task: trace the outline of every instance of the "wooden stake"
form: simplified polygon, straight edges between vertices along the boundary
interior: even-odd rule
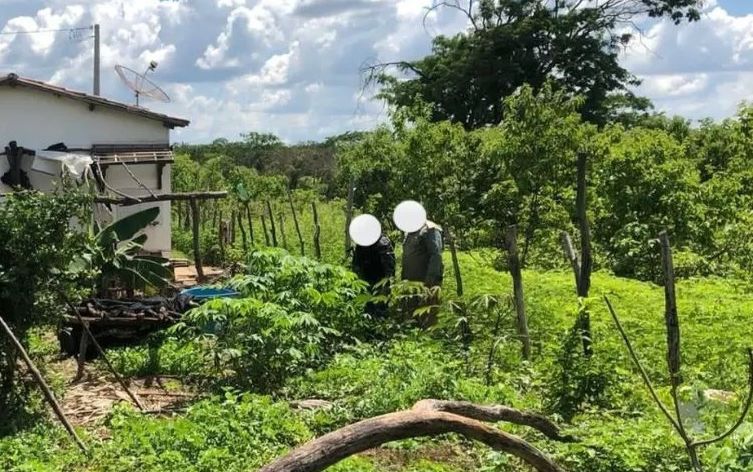
[[[664,275],[665,307],[665,322],[667,330],[667,358],[671,384],[673,388],[677,388],[682,382],[680,367],[680,332],[675,289],[675,283],[672,253],[669,238],[666,231],[662,231],[659,235],[662,257],[662,263]]]
[[[192,198],[189,200],[191,211],[193,245],[194,258],[197,275],[197,281],[202,283],[205,279],[202,265],[200,249],[200,213],[197,198]]]
[[[18,339],[15,336],[10,328],[6,323],[4,319],[0,315],[0,323],[5,333],[9,338],[24,361],[30,372],[41,388],[46,399],[69,434],[74,440],[78,446],[84,453],[88,454],[88,450],[76,433],[73,427],[63,412],[53,393],[44,380],[41,374]]]
[[[243,224],[243,212],[239,210],[236,214],[237,218],[237,225],[239,228],[241,233],[242,245],[244,253],[247,253],[248,249],[247,236],[245,228]]]
[[[276,232],[275,222],[270,202],[269,200],[266,200],[266,206],[269,218],[271,234],[272,243],[274,247],[278,247]]]
[[[346,209],[346,218],[344,232],[344,241],[345,261],[350,257],[351,242],[349,232],[349,227],[352,219],[353,207],[354,193],[355,189],[353,181],[350,181],[348,189]]]
[[[261,218],[262,228],[263,230],[265,242],[266,246],[270,247],[270,241],[267,229],[266,220],[264,213],[262,211]]]
[[[456,292],[459,298],[463,296],[463,286],[461,273],[457,255],[457,252],[453,235],[449,226],[446,227],[446,231],[448,242],[450,249],[453,266],[453,271],[455,276],[456,284]]]
[[[288,190],[287,195],[295,227],[299,241],[302,256],[305,256],[305,246],[303,237],[300,228],[297,215],[295,209],[293,202],[292,195],[289,189]]]
[[[249,232],[250,240],[252,246],[255,245],[255,234],[253,224],[252,216],[249,203],[248,202],[244,203],[247,216],[249,228]]]
[[[236,239],[236,211],[233,209],[231,212],[231,216],[229,228],[230,234],[230,243],[231,245],[235,245]]]
[[[219,216],[219,224],[218,231],[220,251],[220,257],[221,261],[225,262],[225,250],[226,234],[227,230],[226,227],[227,223],[223,219],[222,211],[220,209]]]
[[[285,229],[284,215],[282,211],[278,214],[280,228],[280,232],[282,240],[283,247],[287,250],[288,248],[288,244],[286,236]]]
[[[313,238],[314,244],[315,257],[320,260],[321,258],[320,234],[321,230],[317,211],[316,202],[312,200],[312,207],[314,223],[314,234]]]
[[[88,346],[88,337],[85,332],[82,332],[80,340],[79,351],[77,359],[77,373],[73,381],[76,382],[83,378],[84,374],[85,363]]]
[[[77,318],[83,329],[82,338],[90,339],[92,343],[95,347],[99,355],[118,382],[137,407],[142,411],[145,411],[145,407],[135,395],[131,391],[123,379],[110,362],[104,350],[96,339],[90,329],[88,322],[86,322],[73,304],[65,296],[62,292],[58,292],[63,299],[71,312],[73,312]]]
[[[531,356],[531,348],[524,298],[520,259],[519,259],[517,243],[517,225],[512,225],[507,228],[505,243],[508,253],[509,270],[513,280],[514,302],[517,315],[517,331],[522,343],[522,353],[524,359],[529,360]]]

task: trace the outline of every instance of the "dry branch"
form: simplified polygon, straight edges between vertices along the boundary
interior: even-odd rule
[[[142,203],[146,203],[168,201],[183,201],[215,199],[220,199],[225,198],[229,193],[225,191],[213,191],[211,192],[168,193],[151,196],[133,197],[121,193],[122,198],[117,198],[102,196],[95,197],[94,201],[97,203],[112,204],[123,206],[128,206]]]
[[[0,325],[20,355],[30,372],[39,385],[47,401],[69,434],[84,453],[88,453],[88,450],[73,428],[46,382],[40,372],[27,353],[23,346],[13,333],[11,329],[6,323],[4,319],[0,315]]]
[[[514,422],[522,417],[509,414],[506,409],[497,411],[495,407],[486,407],[456,402],[445,402],[433,400],[425,400],[417,403],[412,409],[383,415],[358,422],[325,435],[301,446],[263,468],[259,472],[318,472],[352,455],[381,445],[387,442],[410,438],[455,433],[480,441],[495,449],[514,455],[541,472],[563,472],[564,470],[537,448],[520,438],[490,426],[470,416],[446,412],[441,409],[448,409],[495,421],[503,416]],[[524,417],[526,413],[516,412]]]

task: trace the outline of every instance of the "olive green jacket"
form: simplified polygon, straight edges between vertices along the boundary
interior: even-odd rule
[[[434,223],[427,221],[426,225],[416,232],[407,234],[403,243],[402,266],[401,279],[411,281],[422,282],[429,287],[442,285],[443,274],[442,249],[443,251],[442,229]]]

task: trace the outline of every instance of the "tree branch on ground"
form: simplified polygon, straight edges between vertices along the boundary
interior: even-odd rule
[[[484,443],[496,450],[506,452],[517,457],[540,472],[564,472],[563,468],[534,446],[522,439],[488,425],[481,421],[503,421],[535,428],[552,439],[573,440],[569,436],[562,435],[556,425],[546,418],[537,414],[525,412],[501,406],[484,406],[463,402],[432,400],[421,400],[412,409],[383,415],[361,421],[324,435],[297,448],[263,468],[259,472],[318,472],[350,456],[392,441],[417,437],[456,433]]]

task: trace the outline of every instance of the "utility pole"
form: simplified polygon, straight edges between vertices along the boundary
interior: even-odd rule
[[[93,95],[98,96],[100,95],[100,25],[98,24],[93,25],[94,31],[94,47],[93,70]]]

